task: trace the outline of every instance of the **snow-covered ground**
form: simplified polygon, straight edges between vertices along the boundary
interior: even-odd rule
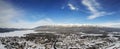
[[[53,32],[45,32],[47,31],[43,32],[44,31],[40,32],[39,33],[41,34],[36,34],[38,35],[36,36],[31,36],[34,35],[39,32],[36,32],[32,30],[26,30],[22,31],[17,31],[5,33],[0,33],[0,42],[1,40],[0,45],[0,49],[7,49],[3,47],[8,46],[12,47],[10,46],[12,45],[14,47],[17,47],[11,44],[10,43],[15,43],[19,44],[16,46],[20,47],[22,45],[24,45],[22,49],[28,49],[26,48],[30,49],[34,49],[32,48],[39,49],[39,48],[42,49],[48,48],[53,49],[51,48],[55,49],[53,47],[56,40],[56,46],[54,46],[58,49],[62,49],[77,48],[86,49],[91,47],[95,47],[94,46],[98,49],[120,49],[120,41],[118,37],[113,37],[113,34],[108,34],[109,37],[102,38],[102,36],[101,38],[102,34],[86,34],[84,33],[80,34],[82,33],[76,34],[77,33],[64,34]],[[33,34],[32,34],[29,36],[27,37],[23,35],[27,34],[31,34],[30,33],[35,33]],[[23,36],[26,38],[21,38],[21,36]],[[44,36],[40,36],[42,35],[41,33],[43,33]],[[53,39],[53,36],[57,38]],[[54,35],[58,35],[59,36],[54,36]],[[50,36],[48,35],[49,33],[50,35]],[[17,36],[19,37],[14,37]],[[30,37],[32,38],[29,38]],[[60,41],[57,41],[58,40]]]
[[[105,49],[120,49],[120,42],[116,42],[112,44],[114,44],[114,45],[107,48]]]
[[[0,33],[0,37],[12,37],[16,36],[21,37],[19,36],[24,36],[24,34],[34,33],[38,33],[32,30],[24,30],[22,31],[16,31],[3,33]]]
[[[1,43],[0,41],[0,49],[7,49],[3,47],[5,46],[1,44]]]

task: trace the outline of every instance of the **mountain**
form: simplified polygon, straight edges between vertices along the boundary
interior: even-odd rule
[[[13,31],[21,30],[25,30],[27,29],[23,29],[13,28],[0,28],[0,33],[10,32]]]
[[[62,32],[78,32],[91,33],[102,33],[115,32],[120,32],[120,28],[115,28],[109,27],[95,26],[75,26],[77,25],[73,26],[75,25],[71,26],[62,26],[58,25],[60,26],[54,26],[47,25],[43,26],[39,26],[35,28],[34,29],[34,30],[39,31],[49,31]]]

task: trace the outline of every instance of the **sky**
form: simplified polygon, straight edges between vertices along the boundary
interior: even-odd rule
[[[94,25],[109,26],[114,27],[120,27],[120,0],[0,0],[0,27],[4,27],[17,28],[32,28],[42,25],[53,25],[57,24],[64,25]]]

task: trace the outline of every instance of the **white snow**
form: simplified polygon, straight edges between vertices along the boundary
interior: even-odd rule
[[[25,30],[23,31],[16,31],[3,33],[0,33],[0,37],[9,37],[20,36],[18,37],[24,36],[24,34],[34,33],[38,33],[32,30]]]
[[[120,49],[120,42],[115,42],[117,43],[113,43],[116,45],[106,48],[108,49],[112,49],[116,47],[118,49]]]
[[[5,46],[1,44],[1,43],[0,41],[0,49],[7,49],[3,47]]]

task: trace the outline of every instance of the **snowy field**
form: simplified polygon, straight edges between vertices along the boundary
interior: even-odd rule
[[[24,34],[34,33],[38,33],[32,30],[24,30],[22,31],[16,31],[3,33],[0,33],[0,37],[12,37],[16,36],[20,37],[26,35]]]

